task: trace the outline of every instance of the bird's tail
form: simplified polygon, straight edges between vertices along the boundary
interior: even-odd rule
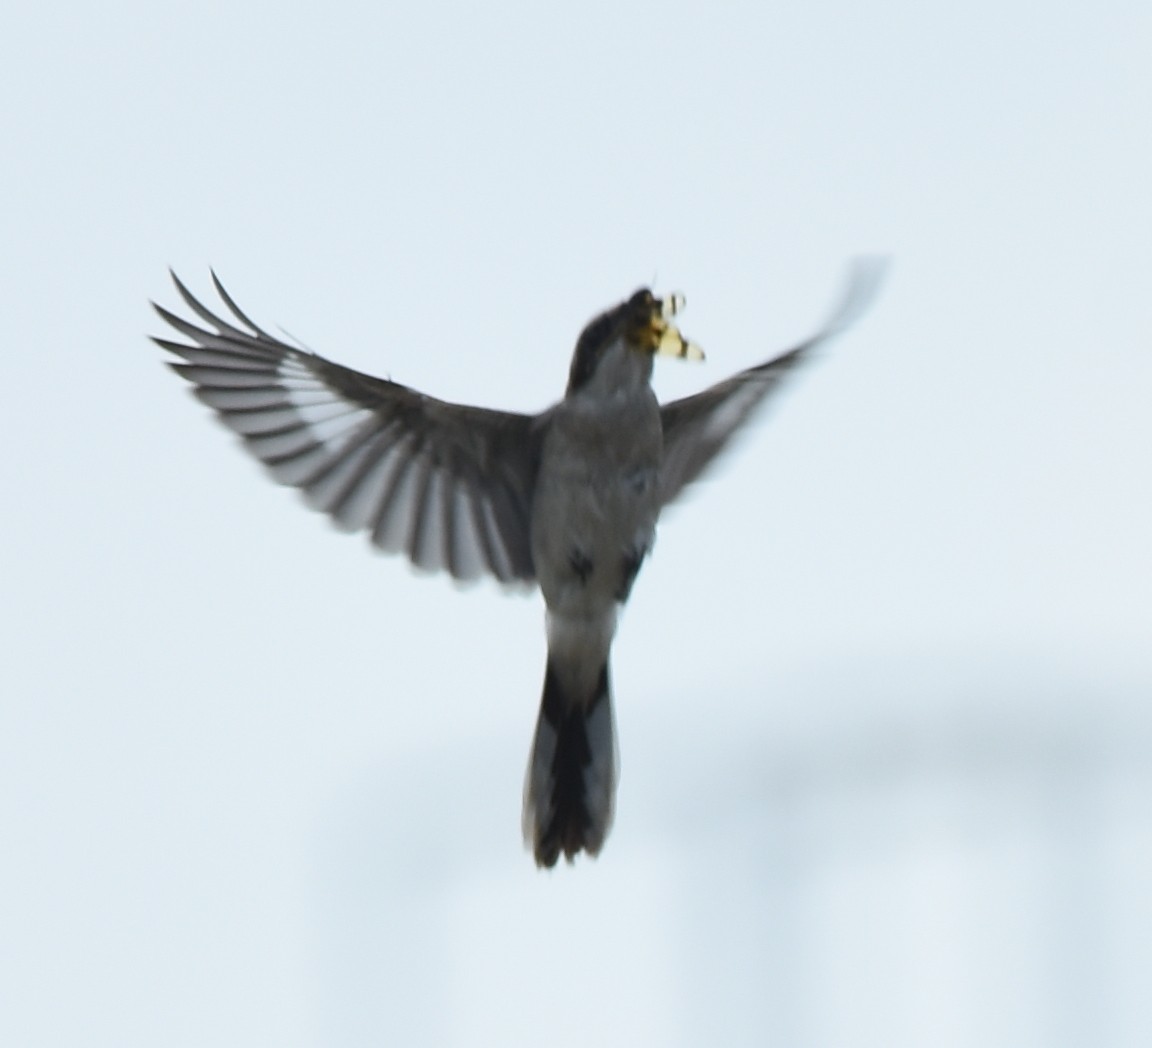
[[[562,852],[570,862],[581,849],[595,857],[602,846],[611,824],[616,780],[616,751],[607,659],[596,676],[592,694],[572,694],[551,656],[548,662],[541,705],[526,779],[523,820],[524,837],[540,867],[553,867]]]

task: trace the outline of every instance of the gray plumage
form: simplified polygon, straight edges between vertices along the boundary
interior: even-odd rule
[[[879,266],[858,265],[840,304],[822,330],[784,353],[690,397],[659,406],[650,384],[654,353],[693,349],[668,321],[672,308],[644,289],[589,323],[577,342],[564,399],[535,416],[446,403],[394,382],[356,372],[269,335],[243,313],[213,274],[215,288],[231,317],[209,311],[173,274],[174,285],[199,324],[155,305],[158,314],[187,341],[153,340],[178,358],[171,365],[279,482],[299,488],[308,503],[346,530],[366,532],[377,548],[406,555],[414,565],[467,581],[487,575],[506,585],[538,584],[547,608],[549,650],[544,692],[525,788],[523,828],[538,864],[551,867],[562,852],[570,861],[580,850],[598,854],[612,821],[617,762],[607,663],[617,615],[653,542],[658,513],[704,471],[771,391],[817,347],[853,321],[876,290]]]

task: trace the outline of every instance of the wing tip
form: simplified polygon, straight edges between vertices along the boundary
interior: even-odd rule
[[[890,256],[879,254],[862,254],[849,260],[846,284],[826,330],[839,332],[854,324],[871,306],[878,297],[891,265]]]

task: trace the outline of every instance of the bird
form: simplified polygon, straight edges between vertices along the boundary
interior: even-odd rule
[[[181,339],[152,336],[172,367],[277,482],[300,489],[307,504],[347,531],[366,532],[375,548],[405,555],[414,566],[467,583],[487,575],[506,587],[538,587],[546,608],[547,650],[543,689],[526,775],[522,811],[522,834],[539,867],[599,854],[614,818],[618,762],[608,660],[619,614],[651,549],[660,513],[709,467],[772,392],[821,346],[855,321],[876,293],[883,264],[866,258],[854,264],[837,305],[817,332],[773,357],[690,396],[660,404],[650,384],[656,355],[703,360],[701,347],[683,337],[674,320],[685,304],[681,294],[658,297],[646,287],[589,321],[575,342],[564,396],[535,416],[442,401],[397,382],[356,371],[271,335],[246,316],[212,270],[211,281],[227,315],[211,311],[171,270],[170,277],[192,320],[152,302],[157,314]]]

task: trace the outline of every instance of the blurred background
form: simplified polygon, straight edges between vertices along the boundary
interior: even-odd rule
[[[15,1046],[713,1045],[1144,1045],[1152,1043],[1152,554],[1152,141],[1152,14],[1145,3],[804,4],[151,4],[27,5],[8,17],[0,50],[4,167],[0,222],[0,312],[5,324],[0,730],[0,1043]],[[644,284],[688,294],[681,328],[708,351],[705,365],[660,364],[658,393],[682,396],[783,350],[820,324],[856,254],[892,259],[883,293],[863,320],[790,385],[711,476],[668,514],[623,619],[613,665],[622,766],[616,825],[600,859],[539,873],[519,840],[520,794],[545,658],[541,601],[424,577],[342,535],[270,482],[161,364],[148,298],[175,307],[167,265],[207,296],[212,265],[250,316],[342,362],[456,401],[535,412],[562,394],[573,340],[589,317]]]

